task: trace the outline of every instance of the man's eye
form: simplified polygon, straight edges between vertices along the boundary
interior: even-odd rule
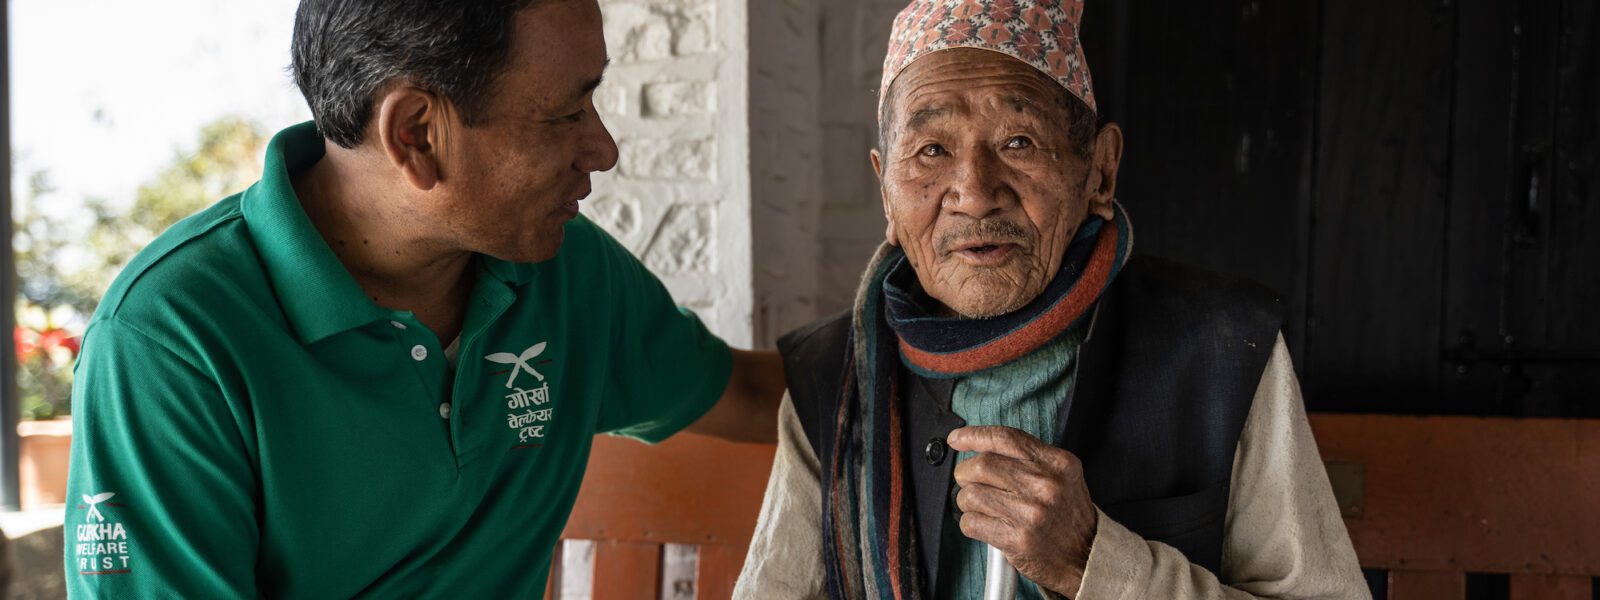
[[[921,155],[925,157],[936,157],[945,155],[946,153],[945,149],[940,144],[930,144],[923,147],[919,153]]]
[[[561,117],[557,120],[567,123],[575,123],[581,120],[585,113],[585,111],[578,111],[578,112]]]
[[[1006,148],[1016,150],[1033,148],[1033,144],[1031,140],[1025,137],[1019,136],[1010,139],[1006,144]]]

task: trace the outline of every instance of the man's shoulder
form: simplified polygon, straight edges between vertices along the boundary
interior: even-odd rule
[[[221,313],[245,307],[270,296],[265,275],[239,208],[239,195],[234,195],[176,223],[134,256],[113,281],[103,296],[94,320],[113,318],[148,325],[189,320],[197,310],[214,315],[210,320],[226,318]]]
[[[1128,302],[1136,303],[1143,313],[1156,312],[1224,327],[1270,328],[1273,335],[1283,326],[1285,306],[1282,297],[1271,289],[1252,280],[1150,255],[1138,255],[1130,259],[1115,283]]]

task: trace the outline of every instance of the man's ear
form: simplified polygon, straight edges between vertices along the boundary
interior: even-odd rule
[[[889,244],[899,246],[897,237],[893,214],[883,181],[882,156],[878,149],[872,149],[870,153],[870,160],[880,185],[880,192],[886,223],[885,239]]]
[[[399,85],[382,94],[378,100],[376,140],[384,154],[412,186],[421,191],[431,190],[442,178],[440,163],[441,141],[447,128],[445,103],[438,95],[413,86]]]
[[[1086,186],[1085,193],[1089,200],[1089,212],[1108,220],[1114,217],[1113,204],[1116,198],[1117,175],[1119,170],[1123,147],[1123,137],[1119,126],[1115,123],[1109,123],[1099,130],[1091,150],[1090,172],[1086,178]]]

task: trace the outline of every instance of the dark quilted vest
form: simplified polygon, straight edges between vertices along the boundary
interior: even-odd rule
[[[1219,570],[1232,467],[1238,439],[1283,321],[1281,300],[1256,284],[1142,255],[1129,261],[1097,306],[1092,328],[1080,351],[1077,383],[1058,418],[1057,441],[1081,459],[1092,500],[1110,517],[1146,539],[1167,543],[1183,552],[1190,561],[1214,572]],[[954,451],[943,451],[942,438],[965,423],[949,409],[953,382],[923,379],[901,368],[902,390],[906,390],[907,445],[924,588],[931,591],[937,575],[942,516],[951,498]],[[849,314],[818,321],[780,339],[791,396],[805,432],[825,471],[833,456],[833,434],[848,343]]]

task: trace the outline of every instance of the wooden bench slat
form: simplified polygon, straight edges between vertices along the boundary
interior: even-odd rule
[[[1600,513],[1592,508],[1600,504],[1600,420],[1574,420],[1314,414],[1310,420],[1324,461],[1355,464],[1365,473],[1359,516],[1347,516],[1345,521],[1363,567],[1444,572],[1596,574],[1600,568]]]
[[[1593,597],[1592,578],[1585,576],[1526,574],[1510,575],[1509,582],[1509,600],[1589,600]]]
[[[1389,571],[1389,600],[1461,600],[1465,598],[1465,574],[1460,572]]]
[[[746,544],[716,544],[699,546],[696,598],[700,600],[724,600],[732,597],[735,583],[742,568],[747,548]]]
[[[646,600],[658,598],[659,594],[661,548],[660,544],[610,541],[594,541],[594,554],[593,600]]]
[[[738,444],[683,432],[655,447],[613,436],[596,436],[580,493],[561,538],[568,539],[643,541],[697,545],[718,543],[747,545],[753,532],[774,454],[775,445]]]

